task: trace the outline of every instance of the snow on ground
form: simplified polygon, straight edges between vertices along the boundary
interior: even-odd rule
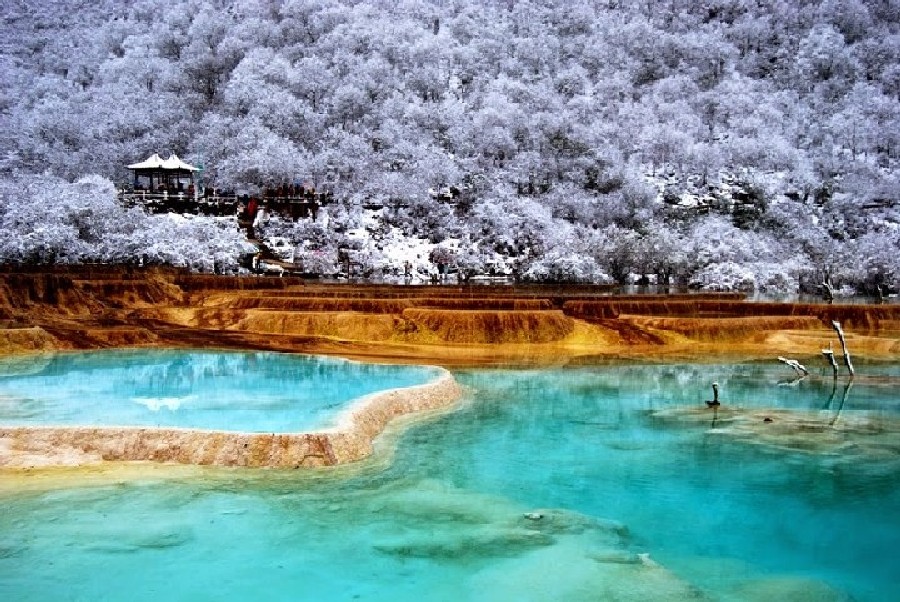
[[[424,238],[405,236],[401,229],[392,226],[385,232],[381,225],[377,211],[367,211],[364,221],[365,226],[348,231],[348,238],[362,248],[363,252],[367,251],[375,255],[375,262],[386,279],[406,278],[405,265],[410,264],[410,281],[415,282],[427,282],[436,268],[431,259],[434,249],[440,246],[457,251],[459,240],[446,240],[439,244],[432,243]],[[372,231],[379,232],[377,239],[373,236]]]

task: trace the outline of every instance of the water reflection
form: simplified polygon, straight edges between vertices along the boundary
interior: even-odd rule
[[[469,372],[460,378],[478,390],[479,406],[433,429],[424,426],[405,452],[429,464],[436,462],[460,485],[619,520],[660,559],[691,581],[715,589],[714,579],[695,570],[700,564],[720,572],[733,559],[747,575],[788,574],[795,570],[850,589],[858,599],[878,600],[896,587],[896,565],[887,533],[900,533],[900,494],[896,485],[900,472],[900,440],[897,429],[900,413],[891,393],[898,381],[897,366],[867,366],[868,376],[839,384],[814,375],[788,388],[777,386],[783,369],[766,363],[722,366],[622,366],[541,372]],[[723,406],[716,411],[705,406],[711,380],[721,383]],[[430,449],[429,441],[446,451],[423,458],[420,446]],[[744,438],[735,415],[749,417]],[[697,422],[662,419],[667,414],[696,418]],[[796,413],[804,419],[792,424],[787,418]],[[497,466],[487,463],[483,457],[497,458]],[[827,416],[818,415],[828,399]],[[847,561],[845,554],[868,559]]]
[[[10,556],[0,559],[0,594],[9,599],[116,598],[150,600],[175,590],[188,599],[251,599],[266,591],[301,600],[686,600],[889,600],[900,590],[900,561],[895,553],[900,513],[898,436],[888,428],[846,432],[851,438],[825,450],[810,444],[841,436],[860,419],[896,420],[899,412],[893,396],[898,374],[897,366],[868,366],[841,403],[842,385],[814,375],[791,387],[779,387],[780,366],[747,364],[722,366],[611,366],[555,370],[470,370],[456,374],[472,390],[472,399],[459,410],[411,429],[401,439],[391,464],[352,472],[299,474],[295,471],[219,472],[174,483],[133,483],[7,499],[0,517],[0,545]],[[734,437],[724,423],[737,415],[757,416],[752,425],[761,433],[778,434],[783,417],[802,414],[818,420],[821,430],[796,433],[797,448]],[[721,385],[720,426],[710,431],[706,400],[712,379]],[[697,422],[660,419],[665,412],[698,417]],[[837,409],[841,419],[828,427]]]
[[[2,370],[3,363],[22,365],[22,358],[0,361],[0,401],[0,424],[114,425],[167,426],[231,430],[287,432],[325,426],[335,415],[335,411],[355,398],[381,390],[424,383],[434,378],[435,370],[413,366],[393,366],[353,363],[342,359],[261,352],[254,353],[159,350],[129,350],[36,356],[30,370]]]

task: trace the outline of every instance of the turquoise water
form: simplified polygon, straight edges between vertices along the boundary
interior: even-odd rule
[[[834,396],[828,379],[790,383],[786,366],[733,366],[602,366],[557,370],[479,370],[459,372],[456,377],[470,388],[470,400],[459,410],[411,428],[400,439],[389,467],[376,463],[355,472],[254,471],[212,469],[192,480],[123,482],[114,485],[6,495],[0,519],[0,600],[635,600],[892,600],[900,598],[900,438],[896,435],[898,366],[857,365],[858,373],[879,378],[858,378],[841,407],[843,381]],[[799,409],[824,422],[867,416],[879,427],[836,445],[819,447],[821,430],[809,430],[809,450],[750,444],[708,425],[676,424],[655,419],[648,410],[702,405],[712,380],[719,381],[725,406]]]
[[[117,350],[111,351],[40,355],[0,359],[0,425],[27,425],[158,426],[253,432],[299,432],[329,426],[337,414],[356,398],[385,389],[421,384],[434,379],[438,372],[434,368],[365,364],[334,358],[263,352],[219,352],[171,350]]]

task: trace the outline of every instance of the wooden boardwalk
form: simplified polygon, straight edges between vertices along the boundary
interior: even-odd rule
[[[323,194],[309,194],[289,197],[277,196],[256,198],[248,195],[220,194],[208,196],[194,196],[184,192],[151,192],[138,190],[134,191],[120,192],[119,199],[127,207],[143,207],[152,213],[184,213],[219,217],[232,216],[242,213],[239,217],[253,218],[246,214],[253,210],[265,208],[268,212],[279,214],[295,219],[315,218],[321,206],[331,203],[331,196]]]

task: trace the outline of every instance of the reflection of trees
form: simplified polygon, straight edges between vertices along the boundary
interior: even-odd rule
[[[836,412],[830,420],[833,426],[849,401],[853,381],[845,383],[842,394],[838,401],[838,382],[829,390],[825,381],[816,375],[798,377],[786,382],[777,380],[778,372],[770,363],[727,365],[627,365],[568,368],[550,371],[475,371],[459,375],[462,381],[479,391],[479,403],[473,409],[481,421],[502,424],[502,434],[489,435],[506,442],[526,437],[532,431],[560,421],[599,428],[628,428],[632,421],[640,420],[642,411],[682,407],[701,407],[709,395],[708,383],[715,379],[719,384],[724,407],[778,407],[813,410],[821,406],[813,400],[829,398],[824,408]],[[714,408],[712,427],[722,418]]]
[[[839,404],[832,419],[830,420],[829,425],[832,426],[836,423],[845,405],[854,382],[853,375],[845,384]],[[783,379],[778,381],[778,386],[796,386],[808,379],[810,375],[808,374],[797,374],[789,379]],[[832,381],[832,387],[827,401],[822,408],[824,410],[831,410],[835,399],[838,387],[838,378],[835,376]]]
[[[243,389],[265,395],[277,394],[287,396],[300,389],[317,390],[324,382],[349,391],[375,386],[380,382],[405,384],[411,380],[421,382],[426,380],[421,368],[355,363],[340,359],[264,352],[252,353],[219,353],[141,350],[134,351],[79,353],[41,357],[41,363],[33,365],[34,373],[19,372],[0,378],[0,382],[8,382],[12,388],[26,391],[62,389],[70,391],[84,391],[86,395],[103,390],[123,399],[134,397],[182,397],[197,393],[214,400],[221,391]]]
[[[348,362],[341,359],[259,352],[261,353],[217,354],[192,353],[179,355],[164,363],[137,368],[137,375],[127,379],[136,391],[155,393],[162,391],[179,394],[192,393],[201,382],[231,384],[237,387],[250,382],[261,391],[279,391],[287,394],[299,387],[307,387],[332,380],[336,382],[361,383],[386,379],[416,368]]]

